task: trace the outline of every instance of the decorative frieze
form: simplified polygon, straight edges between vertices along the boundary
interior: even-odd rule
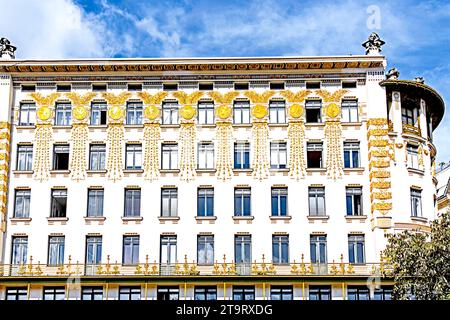
[[[3,146],[0,150],[0,217],[0,231],[5,233],[7,210],[8,183],[9,162],[10,144],[11,140],[10,131],[11,127],[8,122],[0,122],[0,144]]]

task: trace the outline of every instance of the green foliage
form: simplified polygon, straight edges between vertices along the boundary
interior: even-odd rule
[[[393,274],[395,283],[393,293],[393,299],[405,300],[410,298],[412,293],[416,299],[423,300],[444,300],[450,298],[450,212],[447,212],[431,223],[431,234],[411,231],[405,231],[401,233],[388,235],[388,244],[383,254],[386,258],[388,263],[393,267]]]

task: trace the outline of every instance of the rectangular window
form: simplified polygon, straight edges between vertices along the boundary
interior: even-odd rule
[[[233,110],[233,120],[234,124],[249,124],[250,122],[250,103],[247,101],[237,101],[234,103]]]
[[[36,105],[33,103],[24,103],[20,105],[19,118],[19,125],[23,126],[27,126],[34,125],[36,121]]]
[[[69,145],[63,144],[65,145],[54,145],[53,152],[54,150],[53,157],[53,170],[68,170],[69,168],[69,149],[70,151]]]
[[[161,216],[164,217],[175,217],[177,216],[178,208],[178,193],[176,188],[163,188],[161,191]]]
[[[321,117],[321,112],[322,104],[321,100],[307,100],[305,104],[306,114],[306,122],[309,123],[318,123],[322,122]]]
[[[271,286],[270,292],[271,296],[271,300],[293,300],[293,287],[291,286]]]
[[[21,91],[24,92],[35,92],[36,90],[36,86],[34,85],[22,85],[21,87]]]
[[[128,91],[142,91],[142,84],[128,84]]]
[[[233,300],[244,301],[251,301],[255,300],[255,287],[253,286],[233,286]]]
[[[250,167],[250,144],[247,142],[236,142],[234,145],[234,168],[237,169],[249,169]]]
[[[125,194],[124,217],[138,217],[140,216],[141,196],[141,190],[139,189],[125,189]]]
[[[271,101],[269,104],[269,122],[272,123],[278,124],[282,123],[286,123],[286,111],[285,102],[283,101]]]
[[[403,108],[402,106],[401,110],[402,114],[402,122],[409,125],[414,126],[416,123],[418,115],[418,108]]]
[[[214,169],[214,147],[213,143],[202,142],[198,144],[198,169]]]
[[[103,300],[103,288],[101,287],[82,287],[81,293],[82,293],[81,299],[84,300]]]
[[[357,86],[357,82],[355,81],[343,81],[342,83],[342,87],[343,89],[350,88],[356,88]]]
[[[67,126],[71,125],[72,112],[71,108],[71,104],[65,103],[57,103],[55,109],[55,125],[58,126]]]
[[[273,256],[272,260],[274,264],[285,264],[289,263],[289,236],[287,235],[273,235],[272,238],[272,252]]]
[[[107,85],[105,84],[92,84],[92,91],[97,92],[107,91]]]
[[[310,168],[322,168],[323,162],[323,156],[322,158],[323,152],[323,144],[321,143],[307,143],[307,167]]]
[[[106,125],[107,121],[107,104],[103,102],[97,102],[91,104],[91,111],[90,124],[93,125]]]
[[[331,286],[309,286],[309,300],[331,300]]]
[[[363,215],[362,204],[362,188],[360,187],[347,187],[346,190],[346,212],[348,216],[359,216]]]
[[[309,197],[309,215],[312,216],[325,216],[326,212],[325,203],[325,188],[323,187],[309,187],[308,195]]]
[[[12,239],[12,247],[11,260],[11,264],[15,265],[19,265],[24,264],[27,262],[28,240],[28,236],[13,236]]]
[[[358,112],[358,104],[357,100],[343,100],[341,104],[341,108],[342,122],[357,122],[359,121]]]
[[[234,83],[234,90],[249,90],[249,83]]]
[[[56,86],[56,91],[59,92],[70,92],[71,90],[71,85],[69,84],[61,84]]]
[[[16,287],[12,288],[7,288],[6,291],[6,300],[27,300],[27,296],[28,296],[26,287]]]
[[[197,216],[214,216],[214,189],[212,188],[199,188],[198,190],[197,205]]]
[[[161,264],[165,264],[170,266],[176,263],[177,259],[177,237],[175,236],[161,236],[160,243],[160,262]]]
[[[234,198],[235,198],[234,209],[234,215],[237,216],[251,216],[251,189],[249,188],[236,188]]]
[[[418,160],[418,147],[414,145],[408,144],[407,145],[406,149],[407,151],[407,166],[410,168],[419,169]]]
[[[350,235],[348,236],[349,258],[349,262],[352,263],[361,264],[365,263],[365,244],[364,235]]]
[[[105,170],[106,158],[106,145],[104,144],[92,144],[91,146],[90,144],[89,163],[89,169],[92,170]]]
[[[285,83],[283,82],[271,82],[270,85],[270,90],[284,90],[285,88]]]
[[[142,103],[130,102],[128,104],[127,102],[126,113],[126,124],[129,125],[141,125],[142,123],[143,106]]]
[[[370,292],[368,287],[366,286],[348,286],[347,290],[347,294],[348,300],[370,300]]]
[[[124,236],[123,239],[123,247],[122,260],[122,264],[127,265],[131,265],[138,264],[139,260],[139,240],[140,242],[139,236]]]
[[[214,124],[214,104],[211,102],[200,102],[198,105],[198,124],[202,125],[213,124]]]
[[[199,83],[199,90],[202,91],[211,91],[215,88],[214,87],[213,83]]]
[[[162,144],[162,156],[161,165],[162,163],[161,169],[169,170],[172,169],[178,169],[178,145],[176,144]]]
[[[43,292],[43,300],[65,300],[65,287],[44,287]]]
[[[179,287],[173,286],[158,286],[157,289],[157,300],[179,300]]]
[[[246,264],[250,266],[251,262],[251,236],[249,235],[236,235],[235,238],[235,260],[237,264]]]
[[[96,265],[101,263],[102,255],[102,237],[100,236],[87,236],[86,239],[86,263],[87,267],[91,265]]]
[[[310,249],[311,263],[316,264],[323,264],[327,263],[327,236],[325,235],[311,235],[310,238]]]
[[[271,142],[270,145],[270,162],[271,168],[276,169],[282,169],[287,167],[287,146],[285,142]]]
[[[175,102],[163,102],[162,107],[162,116],[163,114],[162,120],[162,124],[169,125],[179,124],[178,123],[178,104]]]
[[[51,266],[56,266],[60,265],[64,263],[65,236],[50,236],[49,238],[48,255],[48,265]]]
[[[127,144],[126,147],[126,169],[129,170],[140,170],[142,167],[142,145],[140,144]]]
[[[359,142],[344,142],[344,167],[347,168],[356,168],[360,167],[360,146]]]
[[[163,91],[174,91],[178,90],[178,84],[176,83],[166,83],[164,84],[163,85]]]
[[[320,89],[321,85],[321,83],[317,81],[312,81],[314,82],[306,82],[306,89]]]
[[[373,300],[391,300],[392,298],[393,287],[389,286],[383,286],[385,287],[377,288],[375,289],[374,293]]]
[[[197,238],[197,263],[200,265],[212,265],[214,262],[214,236],[212,235],[199,235]]]
[[[271,193],[271,200],[272,216],[287,216],[287,188],[282,187],[284,188],[272,188]]]
[[[30,204],[31,190],[29,189],[21,189],[19,190],[15,190],[15,195],[14,210],[13,217],[16,218],[29,218],[30,216]]]
[[[51,193],[51,210],[50,217],[66,217],[67,211],[66,213],[67,207],[67,189],[53,189]]]
[[[422,212],[421,195],[422,191],[420,190],[415,189],[411,188],[410,191],[411,211],[411,216],[416,217],[422,217]]]
[[[194,299],[197,300],[217,300],[217,288],[212,286],[196,286],[194,290]]]
[[[123,286],[119,287],[119,300],[140,300],[141,298],[141,287],[121,287]]]
[[[33,146],[31,145],[18,145],[17,154],[17,167],[16,165],[17,170],[22,171],[31,171],[32,169],[33,155]]]
[[[87,216],[90,217],[101,217],[103,216],[104,194],[104,190],[102,189],[88,189],[88,195]]]

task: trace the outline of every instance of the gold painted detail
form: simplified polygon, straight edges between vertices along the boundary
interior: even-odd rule
[[[389,145],[389,141],[387,140],[370,140],[368,144],[369,148],[376,147],[385,147]]]
[[[370,183],[370,189],[390,189],[391,187],[391,182],[387,181],[374,181]]]
[[[123,92],[117,95],[110,93],[103,93],[103,97],[108,103],[108,114],[111,123],[119,123],[123,122],[123,120],[125,113],[125,104],[127,100],[131,96],[131,92]]]
[[[216,112],[217,116],[222,120],[226,120],[226,119],[230,118],[230,117],[232,113],[232,108],[226,105],[221,105],[217,107]]]
[[[230,118],[232,114],[232,108],[229,106],[233,101],[239,94],[239,92],[233,91],[229,92],[225,94],[221,94],[220,92],[214,91],[213,92],[209,92],[208,95],[219,105],[216,109],[216,116],[221,120],[226,120]]]
[[[329,103],[326,109],[326,113],[329,118],[336,118],[339,114],[340,116],[341,111],[340,107],[335,103]]]
[[[123,178],[123,169],[122,150],[124,138],[124,128],[123,123],[112,123],[108,125],[107,132],[107,161],[106,165],[107,173],[107,178],[114,182]]]
[[[290,103],[302,103],[306,100],[307,96],[311,93],[311,90],[302,90],[295,93],[289,90],[284,90],[280,92],[280,96],[281,95],[286,98],[286,100]]]
[[[69,168],[70,170],[70,175],[71,179],[77,181],[84,180],[86,177],[86,172],[87,164],[86,155],[87,143],[89,135],[87,124],[84,123],[80,124],[74,124],[71,131],[72,148],[70,164]]]
[[[144,117],[149,120],[152,121],[156,120],[159,116],[160,115],[160,111],[158,107],[154,105],[149,105],[144,108]]]
[[[196,110],[193,106],[189,105],[184,105],[180,110],[180,114],[184,120],[192,120],[196,114]]]
[[[193,107],[194,104],[197,104],[198,100],[203,96],[203,92],[199,91],[196,91],[190,94],[188,94],[182,91],[177,91],[172,93],[172,95],[177,98],[179,102],[182,106],[180,109],[180,114],[182,118],[182,120],[186,121],[191,122],[196,114],[196,108]]]
[[[392,199],[392,195],[391,192],[383,191],[372,192],[371,198],[375,199],[382,200]]]
[[[390,166],[390,161],[382,160],[371,160],[369,164],[369,170],[373,168],[386,168]]]
[[[244,94],[247,98],[248,97],[253,104],[266,104],[268,103],[270,98],[275,94],[275,91],[271,90],[268,90],[260,94],[254,91],[245,91]]]
[[[402,129],[403,133],[415,135],[420,137],[421,133],[420,127],[416,127],[416,126],[403,123],[402,125]]]
[[[98,93],[93,92],[89,92],[84,95],[80,95],[80,94],[73,92],[69,92],[71,93],[66,93],[65,96],[70,99],[73,105],[74,106],[72,111],[73,115],[73,118],[78,121],[83,122],[86,120],[89,114],[89,105],[92,100],[97,94]]]
[[[138,92],[137,94],[144,104],[144,118],[149,121],[152,122],[156,121],[160,115],[160,111],[157,105],[160,105],[165,98],[167,97],[168,93],[164,91],[159,92],[153,95],[147,92],[141,91],[143,92]]]
[[[420,144],[418,150],[418,164],[420,169],[423,170],[424,170],[424,154],[423,156],[424,152],[423,146],[424,145]]]
[[[292,118],[296,119],[300,118],[303,114],[304,113],[304,109],[302,105],[298,104],[292,104],[289,108],[289,114]]]
[[[327,149],[327,159],[326,164],[327,172],[327,176],[335,180],[342,177],[343,173],[343,166],[341,154],[342,134],[342,129],[340,121],[326,121],[325,128],[325,137]]]
[[[253,173],[253,177],[261,180],[267,178],[269,173],[268,143],[268,139],[269,131],[267,122],[254,122],[252,127],[253,153],[253,159],[252,163]]]
[[[50,175],[50,170],[51,166],[50,161],[51,148],[51,144],[53,137],[53,131],[52,127],[50,123],[37,123],[35,131],[35,137],[33,157],[33,178],[41,182],[49,179]]]
[[[179,166],[180,164],[180,179],[186,181],[190,181],[195,179],[196,173],[196,158],[195,154],[196,134],[196,127],[194,123],[181,123],[179,138],[180,156]]]
[[[10,141],[10,124],[7,122],[0,122],[0,144],[3,146],[0,150],[0,170],[3,171],[0,175],[0,231],[5,232],[7,212],[8,181],[9,163]]]
[[[217,151],[216,164],[216,174],[217,178],[224,181],[231,178],[233,171],[231,148],[232,148],[232,141],[233,131],[231,122],[218,122],[216,130]]]
[[[305,132],[305,127],[303,121],[290,121],[288,128],[289,150],[289,169],[290,167],[289,175],[297,180],[305,177],[306,173],[306,167],[304,146]]]
[[[262,119],[266,117],[268,113],[267,108],[267,107],[261,104],[258,104],[254,106],[252,110],[252,114],[255,118],[260,119]]]
[[[342,97],[348,92],[348,90],[342,89],[340,89],[332,93],[324,89],[320,89],[315,91],[315,92],[318,96],[322,97],[324,103],[339,102],[340,102]]]
[[[144,126],[144,137],[143,146],[144,152],[143,159],[144,179],[151,181],[156,180],[159,176],[159,151],[160,127],[159,123],[145,123]]]

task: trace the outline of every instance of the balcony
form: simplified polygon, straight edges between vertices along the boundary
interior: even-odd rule
[[[402,127],[403,134],[408,134],[421,137],[421,132],[420,127],[417,127],[413,125],[409,125],[409,124],[404,123],[403,122]]]

